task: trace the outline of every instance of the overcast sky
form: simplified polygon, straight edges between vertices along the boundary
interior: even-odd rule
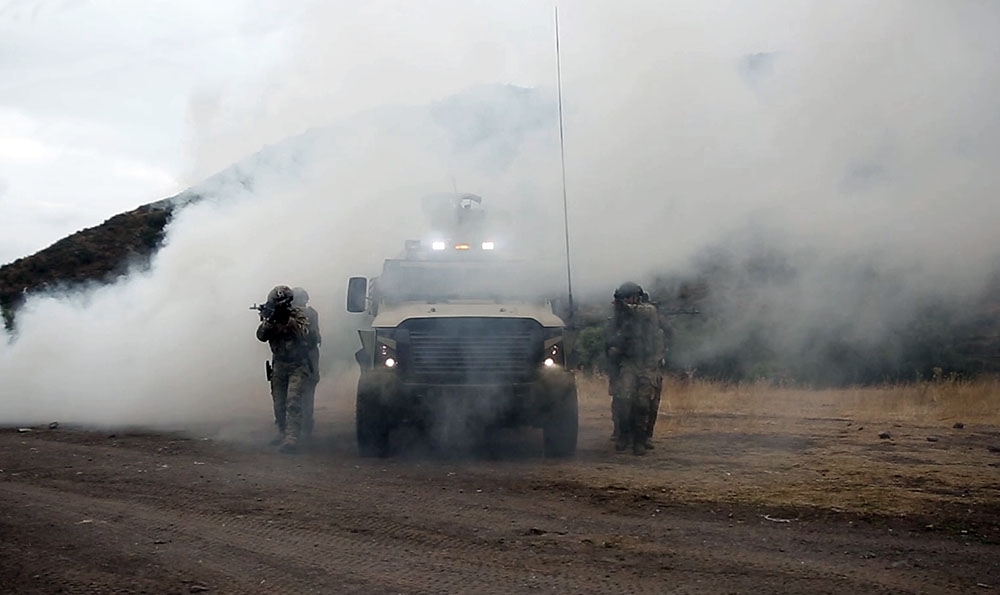
[[[566,0],[561,4],[572,197],[581,210],[601,221],[615,205],[605,200],[608,191],[654,194],[705,224],[684,228],[717,230],[721,209],[732,213],[733,201],[764,211],[772,205],[808,218],[841,215],[882,224],[904,196],[928,202],[907,214],[933,221],[950,197],[969,201],[968,220],[977,225],[996,212],[979,199],[986,186],[957,191],[956,185],[981,183],[998,146],[998,7],[988,2],[885,1],[828,3],[773,0],[768,2],[632,1],[613,6],[594,0]],[[358,111],[386,104],[425,104],[475,84],[502,83],[553,88],[552,3],[535,0],[318,1],[246,0],[0,0],[0,264],[34,252],[66,235],[141,204],[173,195],[262,147],[312,127],[333,123]],[[894,200],[871,201],[871,191],[890,179]],[[749,180],[753,191],[742,201],[731,196]],[[819,190],[837,200],[802,201]],[[947,177],[932,173],[931,164],[950,169]],[[783,75],[768,82],[774,62]],[[967,238],[956,223],[945,231]],[[782,177],[753,178],[752,170]],[[741,168],[718,168],[719,163],[741,163]]]
[[[489,6],[476,2],[426,2],[418,8],[406,2],[287,2],[275,0],[9,0],[0,4],[0,264],[28,255],[77,230],[100,223],[116,213],[174,194],[263,144],[376,104],[434,100],[476,82],[551,83],[551,64],[536,64],[539,46],[551,45],[551,7],[542,2],[514,1]]]
[[[263,5],[251,12],[248,5],[257,3],[240,0],[197,1],[40,1],[14,0],[0,3],[0,259],[2,263],[33,253],[65,235],[96,224],[117,213],[177,192],[187,186],[190,163],[186,146],[191,96],[206,85],[254,77],[277,61],[287,43],[281,13]]]

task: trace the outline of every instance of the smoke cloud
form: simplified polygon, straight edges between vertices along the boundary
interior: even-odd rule
[[[829,323],[837,332],[878,334],[889,311],[898,317],[925,296],[947,295],[959,300],[978,294],[996,268],[997,174],[1000,139],[999,7],[981,2],[775,2],[766,4],[631,1],[627,7],[582,0],[561,5],[567,175],[574,284],[581,296],[605,298],[620,281],[696,271],[708,247],[737,259],[760,246],[786,256],[791,276],[779,295],[754,290],[730,309],[753,321],[762,304],[783,304],[771,345],[792,351],[809,329]],[[150,270],[80,294],[33,296],[18,314],[18,334],[0,345],[0,421],[168,424],[224,419],[235,411],[268,410],[262,367],[268,348],[252,337],[258,319],[245,309],[278,283],[306,286],[323,320],[325,371],[329,379],[356,348],[359,319],[343,312],[347,276],[377,274],[382,259],[398,253],[404,240],[427,233],[419,198],[453,188],[483,195],[488,207],[511,214],[520,233],[504,240],[537,252],[558,266],[564,256],[552,26],[550,9],[527,1],[496,5],[441,0],[419,10],[405,2],[318,3],[296,11],[288,26],[293,45],[287,61],[255,82],[207,87],[190,100],[191,181],[240,163],[194,187],[205,199],[180,209]],[[859,268],[891,276],[900,293],[854,292]],[[857,321],[842,312],[875,301]]]

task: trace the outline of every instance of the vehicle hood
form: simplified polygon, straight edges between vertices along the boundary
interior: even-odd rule
[[[397,327],[405,320],[419,318],[450,318],[465,317],[488,318],[527,318],[535,320],[544,327],[564,327],[564,321],[553,313],[550,305],[537,303],[509,303],[457,301],[435,303],[411,302],[396,304],[380,304],[378,315],[372,320],[372,327],[390,328]]]

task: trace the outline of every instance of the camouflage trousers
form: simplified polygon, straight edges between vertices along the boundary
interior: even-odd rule
[[[659,400],[661,382],[659,371],[655,369],[648,369],[636,366],[626,365],[622,367],[620,379],[620,389],[612,401],[614,416],[617,422],[619,444],[645,444],[651,436],[655,423]]]
[[[294,363],[275,361],[273,365],[273,371],[271,383],[271,393],[275,418],[275,422],[284,438],[286,443],[295,444],[303,434],[303,411],[304,401],[307,397],[308,386],[312,380],[308,363]]]
[[[655,396],[652,404],[651,411],[648,421],[649,421],[649,425],[647,435],[648,437],[652,437],[658,415],[661,400],[663,385],[663,379],[661,375],[657,377],[657,381],[655,387]]]
[[[302,428],[304,436],[311,436],[314,424],[314,406],[315,392],[319,379],[319,351],[318,348],[309,351],[309,375],[308,379],[304,381],[303,387],[302,414]]]
[[[303,393],[302,404],[302,434],[307,437],[312,435],[314,423],[314,408],[315,392],[318,382],[315,378],[311,378],[303,382],[302,395]]]
[[[619,412],[624,408],[618,401],[623,397],[621,387],[621,376],[619,370],[613,370],[609,375],[609,381],[608,394],[612,397],[611,404],[611,411],[613,424],[612,441],[617,440],[621,433],[620,428]]]

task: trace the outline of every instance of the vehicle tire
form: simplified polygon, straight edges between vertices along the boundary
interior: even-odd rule
[[[564,457],[573,455],[576,451],[578,432],[578,399],[575,384],[569,388],[551,411],[549,418],[543,428],[543,438],[545,455],[551,457]]]
[[[370,390],[366,390],[359,386],[356,403],[356,435],[359,454],[363,457],[385,457],[388,453],[388,442],[390,430],[390,426],[385,418],[378,394]]]

